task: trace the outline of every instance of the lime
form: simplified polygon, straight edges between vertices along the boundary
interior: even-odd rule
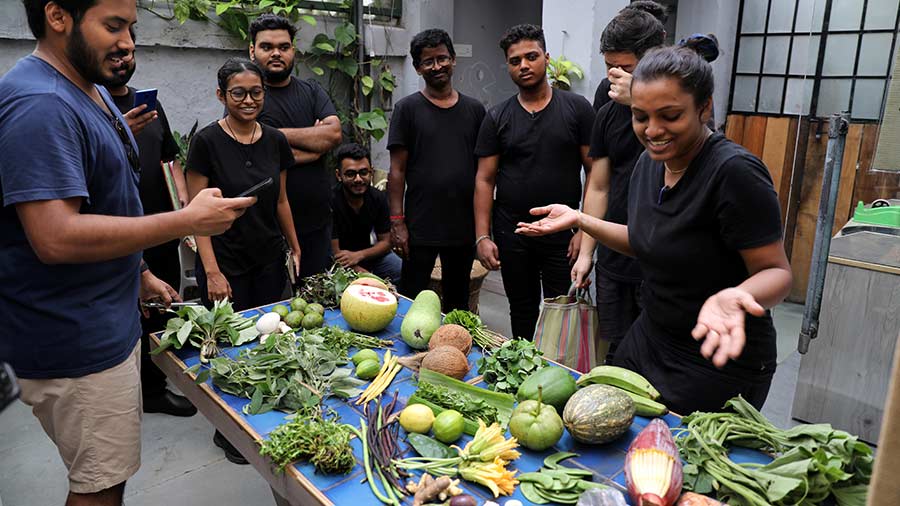
[[[311,303],[313,304],[308,304],[304,312],[308,314],[314,312],[324,316],[325,308],[321,304],[315,303]]]
[[[367,360],[374,360],[379,361],[379,357],[377,353],[373,350],[369,349],[363,349],[352,356],[351,359],[355,366],[358,366],[362,361]]]
[[[433,432],[436,439],[446,444],[452,443],[459,439],[463,432],[465,423],[462,415],[458,412],[454,410],[446,410],[437,415],[434,420],[432,427]]]
[[[356,375],[361,379],[366,380],[370,380],[376,377],[381,370],[381,366],[377,360],[370,360],[363,360],[356,368]]]
[[[305,312],[308,305],[306,301],[300,297],[296,297],[290,301],[291,309],[295,311]]]
[[[289,314],[290,310],[288,307],[282,304],[277,304],[279,305],[276,305],[272,308],[271,312],[277,313],[280,317],[283,320],[285,316]]]
[[[411,404],[404,409],[401,413],[399,419],[400,424],[406,432],[411,432],[424,434],[428,432],[432,427],[435,417],[431,409],[424,405],[420,404]]]
[[[304,329],[310,329],[317,328],[322,326],[324,322],[323,316],[317,313],[307,313],[303,316],[301,324]]]
[[[296,329],[301,327],[304,316],[303,312],[297,311],[290,311],[287,315],[283,317],[283,321],[292,328]]]

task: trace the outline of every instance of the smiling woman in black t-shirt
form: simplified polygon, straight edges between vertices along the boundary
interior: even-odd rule
[[[751,153],[707,128],[712,102],[713,79],[710,65],[692,50],[684,48],[660,48],[647,53],[634,71],[632,90],[633,130],[647,149],[636,164],[629,189],[627,226],[600,220],[558,204],[531,210],[534,215],[549,215],[534,223],[519,223],[518,234],[541,235],[576,225],[612,249],[637,258],[644,276],[642,292],[644,311],[629,331],[616,355],[615,363],[642,373],[659,389],[670,408],[685,415],[696,410],[719,410],[728,398],[741,394],[758,408],[764,403],[775,367],[775,330],[768,309],[781,302],[790,290],[792,275],[783,247],[779,205],[767,168]]]
[[[217,96],[226,107],[226,116],[197,132],[192,140],[187,160],[187,184],[191,198],[204,188],[218,187],[225,196],[234,196],[271,177],[274,183],[255,193],[258,201],[236,220],[231,229],[215,237],[197,237],[199,262],[196,270],[202,299],[205,304],[228,297],[237,309],[246,309],[283,299],[288,285],[284,257],[285,238],[290,249],[296,274],[299,268],[300,250],[285,189],[286,170],[293,165],[293,156],[286,138],[277,130],[255,121],[263,105],[265,92],[260,69],[248,60],[231,59],[219,70]]]

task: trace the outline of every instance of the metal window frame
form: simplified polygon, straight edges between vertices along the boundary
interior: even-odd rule
[[[813,79],[812,95],[810,99],[808,117],[818,117],[818,101],[822,80],[850,80],[851,87],[848,106],[852,112],[854,103],[857,80],[877,80],[884,83],[883,105],[886,97],[891,79],[900,22],[900,8],[898,8],[893,29],[878,28],[874,29],[865,29],[869,0],[863,0],[859,29],[829,30],[833,0],[826,0],[822,20],[822,25],[819,30],[799,32],[796,30],[799,11],[799,0],[794,0],[793,18],[790,31],[769,32],[772,2],[780,0],[768,0],[766,6],[766,16],[763,31],[746,33],[741,32],[746,4],[746,0],[740,0],[735,39],[735,51],[729,95],[728,112],[772,116],[783,116],[789,79]],[[828,37],[832,35],[858,35],[852,74],[822,76]],[[864,35],[892,33],[891,45],[888,52],[888,62],[886,74],[858,76],[862,41]],[[818,54],[814,75],[789,73],[794,48],[794,39],[799,36],[819,36]],[[762,78],[783,78],[781,100],[778,113],[759,112],[759,98],[761,92]],[[764,72],[767,45],[771,37],[789,37],[784,73]],[[737,71],[741,45],[741,40],[745,38],[762,37],[762,44],[758,72],[741,72]],[[753,111],[734,111],[734,98],[736,77],[757,77]],[[862,118],[852,118],[856,122],[880,122],[883,112],[883,107],[878,119]]]
[[[308,0],[297,2],[297,7],[303,9],[326,11],[339,12],[347,14],[352,14],[354,8],[339,2],[324,0]],[[402,19],[402,1],[398,0],[392,8],[364,6],[363,10],[363,14],[370,15],[398,20]]]

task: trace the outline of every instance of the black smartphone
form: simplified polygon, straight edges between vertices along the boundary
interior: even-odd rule
[[[16,399],[19,398],[20,390],[13,371],[10,365],[4,362],[0,362],[0,413]]]
[[[257,195],[260,191],[269,186],[274,182],[272,177],[269,177],[264,180],[260,182],[236,196],[239,197],[244,197],[253,196]]]
[[[143,90],[139,90],[135,92],[134,108],[138,107],[141,105],[147,105],[147,108],[142,111],[142,114],[156,110],[157,104],[157,89],[147,89]]]

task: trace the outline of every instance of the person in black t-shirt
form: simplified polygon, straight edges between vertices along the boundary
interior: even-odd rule
[[[528,209],[549,201],[563,202],[577,208],[582,197],[581,168],[589,174],[590,160],[587,154],[593,117],[591,106],[583,97],[567,91],[552,89],[546,79],[547,55],[542,29],[533,25],[517,25],[507,31],[499,44],[505,53],[509,74],[519,89],[519,93],[491,109],[481,125],[475,152],[479,159],[474,203],[477,253],[482,265],[491,270],[500,269],[509,304],[513,337],[533,338],[543,291],[543,297],[554,297],[567,293],[570,285],[570,266],[579,252],[581,233],[567,229],[540,239],[515,235],[516,222],[529,220]]]
[[[300,278],[327,271],[332,264],[331,237],[332,218],[331,199],[333,177],[322,159],[323,154],[340,144],[342,137],[341,127],[335,107],[322,87],[313,80],[303,81],[291,76],[294,64],[295,50],[293,41],[297,31],[286,18],[265,13],[253,21],[249,27],[250,47],[250,58],[263,69],[267,88],[265,104],[259,118],[260,122],[280,130],[290,143],[295,163],[287,174],[287,193],[299,242],[303,250],[303,261],[300,268]]]
[[[633,132],[631,110],[627,102],[631,98],[624,93],[600,108],[593,125],[590,155],[593,161],[591,173],[587,181],[583,209],[586,214],[615,223],[627,224],[627,201],[629,184],[634,166],[644,147]],[[611,364],[616,349],[641,310],[640,290],[641,280],[640,270],[636,261],[601,244],[597,249],[596,272],[596,301],[599,319],[598,335],[609,344],[606,361]],[[627,9],[618,14],[605,28],[601,38],[601,48],[608,68],[632,72],[640,57],[650,48],[663,44],[665,31],[661,23],[654,17],[642,11]],[[572,270],[572,278],[578,287],[587,287],[596,241],[588,235],[582,239],[580,254]]]
[[[335,253],[335,261],[345,267],[361,267],[382,278],[389,278],[392,283],[397,284],[401,282],[401,259],[391,251],[390,236],[389,208],[386,195],[380,190],[371,186],[373,171],[371,167],[367,150],[354,142],[339,147],[335,155],[339,164],[336,174],[339,184],[335,186],[332,198],[334,220],[332,242],[332,249]],[[371,238],[374,233],[376,240],[374,244]]]
[[[602,79],[595,92],[593,103],[593,110],[597,111],[615,96],[618,101],[627,105],[628,93],[630,89],[631,70],[626,65],[615,65],[611,67],[607,61],[608,76]],[[664,26],[668,18],[668,12],[665,6],[651,0],[636,0],[618,12],[617,17],[628,11],[642,12],[651,15]],[[653,32],[646,35],[651,38],[656,38],[656,34]],[[650,47],[647,43],[638,42],[638,45]],[[664,42],[666,36],[666,32],[664,28],[662,36]],[[613,80],[617,85],[613,91]],[[601,44],[601,53],[605,53]],[[620,97],[622,93],[626,94]]]
[[[410,52],[414,66],[425,82],[425,88],[398,101],[394,107],[389,130],[388,145],[391,155],[391,167],[388,186],[391,214],[391,235],[393,248],[403,259],[401,293],[412,298],[428,287],[437,256],[441,258],[443,309],[469,309],[469,283],[473,260],[474,226],[472,202],[477,161],[474,151],[478,130],[485,113],[482,103],[455,90],[451,81],[456,57],[450,36],[444,30],[430,29],[417,34],[410,43]]]
[[[669,47],[650,50],[635,68],[632,92],[633,129],[647,150],[635,165],[628,197],[628,226],[600,220],[558,204],[531,210],[534,216],[548,215],[537,222],[521,223],[516,232],[526,235],[542,235],[576,225],[609,247],[638,259],[645,280],[642,289],[644,309],[617,351],[614,363],[641,373],[658,388],[670,409],[682,413],[718,410],[730,397],[740,394],[759,409],[765,401],[776,364],[775,331],[768,308],[780,303],[790,291],[792,272],[784,251],[778,200],[768,170],[754,155],[707,127],[713,88],[712,70],[708,63],[690,49]]]
[[[146,111],[146,104],[134,109],[134,97],[135,89],[127,85],[136,70],[136,60],[132,57],[115,75],[115,81],[108,84],[107,88],[116,106],[128,121],[138,147],[141,169],[139,193],[145,215],[174,211],[161,163],[173,162],[179,151],[171,132],[162,104],[158,101],[155,110]],[[142,331],[141,342],[141,387],[143,411],[149,413],[163,413],[175,416],[193,416],[197,410],[188,399],[167,390],[165,374],[150,360],[149,333],[164,329],[172,314],[159,311],[145,311],[141,320]],[[152,274],[165,282],[178,301],[177,292],[171,286],[177,286],[180,280],[180,264],[178,253],[180,239],[144,250],[143,261],[152,268]],[[172,173],[181,206],[187,203],[187,193],[183,171],[176,161]]]

